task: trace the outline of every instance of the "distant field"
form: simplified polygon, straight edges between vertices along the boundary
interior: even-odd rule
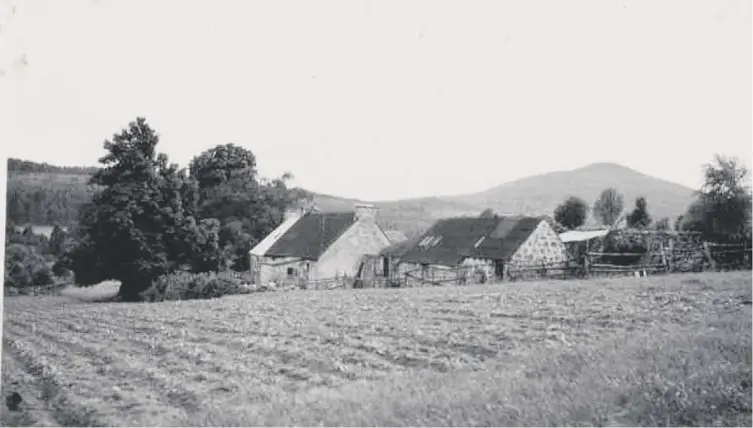
[[[22,412],[2,412],[2,425],[259,425],[657,425],[751,425],[751,274],[745,272],[602,280],[389,290],[300,291],[228,297],[217,300],[144,304],[81,303],[76,295],[5,298],[3,335],[3,394],[18,390],[24,398]]]

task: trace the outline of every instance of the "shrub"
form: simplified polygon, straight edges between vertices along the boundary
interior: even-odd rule
[[[632,239],[622,236],[610,234],[604,241],[604,253],[611,253],[631,254],[632,255],[610,256],[602,256],[602,263],[624,266],[634,265],[640,262],[648,250],[646,243],[639,240]]]
[[[32,286],[48,285],[54,283],[52,272],[45,258],[33,248],[20,244],[11,244],[6,247],[5,264],[5,272],[4,283],[5,287],[22,288]]]
[[[213,273],[192,273],[180,271],[175,273],[161,276],[154,281],[151,287],[141,293],[142,300],[153,302],[176,300],[207,299],[219,297],[226,295],[247,293],[249,290],[243,280],[229,272]]]

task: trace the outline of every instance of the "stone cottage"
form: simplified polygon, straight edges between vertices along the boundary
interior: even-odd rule
[[[461,217],[440,220],[413,242],[409,249],[399,249],[400,262],[394,275],[405,276],[407,283],[456,283],[498,281],[509,277],[508,271],[512,269],[517,272],[528,271],[537,266],[564,265],[567,261],[567,250],[558,235],[544,218],[526,217],[473,218]]]
[[[282,223],[250,251],[251,272],[257,284],[296,285],[300,287],[318,288],[335,281],[347,281],[355,277],[365,255],[377,255],[381,250],[389,245],[390,241],[385,233],[376,223],[376,209],[373,205],[358,204],[353,212],[319,212],[300,210],[287,212]]]

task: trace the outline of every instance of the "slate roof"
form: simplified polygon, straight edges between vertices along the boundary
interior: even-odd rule
[[[396,243],[406,241],[407,239],[406,235],[402,232],[398,230],[385,230],[384,232],[387,237],[391,243]]]
[[[544,219],[532,217],[510,217],[508,218],[501,218],[498,227],[481,243],[473,254],[475,257],[495,259],[496,260],[506,260],[514,254],[518,249],[528,238]]]
[[[298,222],[300,215],[296,214],[285,220],[274,230],[255,246],[250,252],[253,256],[264,256],[267,252],[278,240],[281,237],[293,226]]]
[[[408,239],[392,243],[392,244],[380,251],[380,255],[387,257],[402,258],[413,246],[417,244],[418,240],[414,238],[409,240]]]
[[[265,252],[265,256],[282,257],[297,257],[308,260],[317,260],[355,221],[355,212],[332,213],[310,212],[304,215],[293,225]]]
[[[418,238],[402,257],[403,261],[425,264],[436,264],[448,266],[453,266],[458,264],[467,257],[474,257],[501,260],[508,260],[544,219],[531,217],[469,218],[460,217],[440,220]]]

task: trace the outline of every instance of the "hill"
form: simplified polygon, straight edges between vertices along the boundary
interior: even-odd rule
[[[477,215],[486,208],[490,208],[500,214],[551,215],[558,204],[571,195],[581,198],[591,205],[606,187],[615,187],[625,196],[625,211],[632,209],[635,199],[640,196],[647,198],[649,211],[653,218],[669,217],[673,219],[684,213],[692,198],[693,190],[684,186],[656,178],[617,164],[600,163],[569,171],[558,171],[525,178],[511,182],[477,193],[463,195],[373,202],[380,207],[380,221],[386,226],[396,227],[411,235],[426,228],[436,219],[449,216]],[[350,208],[357,201],[325,195],[313,194],[315,203],[323,210],[338,210]]]
[[[663,217],[675,218],[684,212],[692,197],[693,189],[646,175],[618,164],[600,163],[569,171],[559,171],[534,176],[503,184],[481,192],[463,195],[415,198],[389,201],[368,201],[344,198],[297,189],[311,196],[315,204],[324,211],[343,211],[352,209],[355,203],[373,203],[380,208],[378,220],[383,228],[400,230],[410,237],[417,235],[439,218],[454,216],[477,215],[487,207],[501,214],[551,215],[558,204],[571,195],[583,198],[590,206],[604,188],[615,187],[625,196],[626,210],[632,209],[635,198],[641,196],[647,197],[650,214],[656,219]],[[8,183],[8,217],[18,223],[52,224],[57,221],[67,225],[76,218],[76,210],[90,197],[92,190],[87,182],[92,169],[61,167],[10,159]],[[55,218],[54,212],[62,212],[60,218]]]
[[[78,213],[82,205],[90,200],[94,190],[88,183],[90,174],[85,171],[75,172],[37,172],[13,171],[9,169],[7,181],[6,205],[7,218],[10,223],[17,224],[32,224],[44,226],[50,226],[56,223],[69,227],[73,225],[78,217]]]

